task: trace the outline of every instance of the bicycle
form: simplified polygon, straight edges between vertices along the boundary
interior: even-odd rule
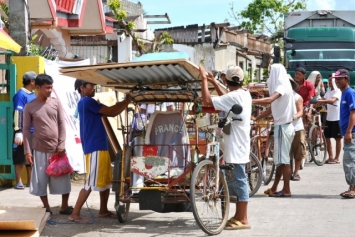
[[[303,169],[305,161],[311,162],[313,161],[316,165],[321,166],[325,164],[327,153],[327,146],[325,137],[323,131],[322,121],[321,116],[321,112],[318,112],[316,109],[312,108],[312,119],[310,128],[308,123],[304,123],[305,127],[307,143],[308,147],[309,154],[303,162],[302,162],[301,166]],[[313,99],[312,98],[311,103],[314,104],[319,100]],[[309,109],[311,108],[306,108]]]
[[[263,181],[265,185],[268,185],[271,181],[275,170],[275,166],[273,160],[274,143],[273,130],[273,123],[268,121],[264,122],[257,122],[251,121],[252,126],[251,143],[251,151],[257,158],[261,163],[262,167]],[[255,134],[252,132],[255,131]]]

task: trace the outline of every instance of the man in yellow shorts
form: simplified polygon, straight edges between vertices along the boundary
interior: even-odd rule
[[[109,108],[92,98],[95,94],[95,85],[80,80],[76,80],[75,85],[75,89],[81,94],[81,98],[78,104],[78,108],[80,125],[80,134],[86,161],[86,179],[85,186],[80,192],[72,214],[69,216],[68,220],[72,222],[82,223],[87,221],[80,217],[80,211],[87,198],[91,192],[91,190],[100,191],[100,204],[99,217],[116,218],[116,215],[111,212],[107,209],[107,205],[110,192],[112,177],[112,173],[111,162],[108,150],[108,138],[102,120],[102,116],[113,117],[119,114],[127,107],[130,102],[127,98],[123,101],[117,103]]]

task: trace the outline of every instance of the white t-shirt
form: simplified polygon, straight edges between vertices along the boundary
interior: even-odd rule
[[[295,132],[298,131],[302,130],[304,129],[303,120],[302,122],[302,117],[298,118],[298,119],[293,121],[294,129],[295,127]],[[297,101],[302,97],[299,94],[294,91],[293,91],[295,103],[296,105]]]
[[[336,90],[329,91],[328,90],[324,96],[325,99],[330,99],[334,97],[338,99],[336,101],[334,104],[334,105],[327,104],[327,115],[326,120],[329,121],[339,121],[340,117],[340,105],[341,93],[340,89],[334,89]],[[337,106],[334,106],[335,105]]]
[[[268,80],[267,79],[267,83],[269,90],[270,96],[276,92],[282,96],[272,102],[271,105],[272,114],[274,119],[274,125],[283,125],[289,123],[293,121],[293,116],[297,113],[296,108],[294,100],[293,91],[285,69],[283,65],[279,64],[273,64],[271,67],[270,76]]]
[[[234,117],[243,119],[241,121],[236,120],[231,122],[231,130],[230,135],[223,134],[224,142],[224,147],[223,154],[224,159],[227,163],[231,163],[244,164],[249,162],[250,144],[250,127],[251,113],[252,101],[251,96],[249,92],[243,89],[239,89],[228,93],[222,96],[218,97],[212,97],[213,106],[217,110],[225,111],[226,115],[234,104],[238,104],[242,106],[243,110],[241,114],[237,115],[231,112],[229,113],[229,117]]]

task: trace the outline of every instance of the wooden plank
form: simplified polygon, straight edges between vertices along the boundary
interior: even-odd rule
[[[201,31],[201,43],[204,43],[205,41],[205,24],[203,24]]]
[[[45,213],[45,208],[37,208],[15,207],[0,207],[0,230],[38,230],[39,227]]]

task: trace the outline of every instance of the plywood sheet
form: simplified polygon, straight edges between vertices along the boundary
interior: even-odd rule
[[[45,215],[45,208],[39,208],[17,207],[0,207],[0,230],[38,230],[42,221],[42,220]]]

